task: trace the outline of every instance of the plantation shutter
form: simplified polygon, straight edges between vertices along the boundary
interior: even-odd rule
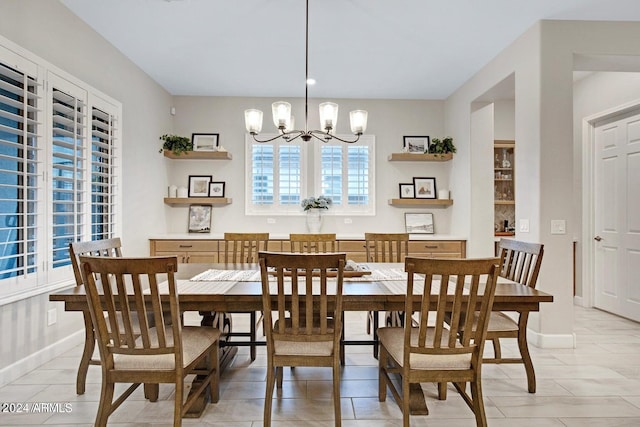
[[[39,111],[41,110],[40,87],[37,80],[37,67],[30,63],[13,58],[8,51],[0,50],[0,110],[0,279],[25,277],[38,270],[38,241],[41,237],[38,233],[39,210],[38,195],[42,190],[39,177],[41,165]],[[11,289],[16,283],[6,285]]]
[[[87,119],[86,115],[87,111],[84,91],[63,80],[52,75],[49,80],[52,84],[51,93],[51,119],[52,123],[51,134],[52,141],[51,164],[52,248],[52,267],[56,268],[70,264],[68,249],[69,243],[78,240],[84,233],[84,212],[86,200],[85,191],[86,182],[85,145],[85,132]]]

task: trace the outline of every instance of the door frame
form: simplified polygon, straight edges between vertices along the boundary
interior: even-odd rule
[[[596,246],[593,239],[593,233],[595,226],[595,200],[594,193],[596,189],[595,176],[595,151],[596,123],[620,115],[636,111],[640,112],[640,98],[594,114],[582,119],[582,218],[582,231],[581,235],[582,243],[581,257],[582,291],[582,300],[579,304],[585,307],[594,307],[595,295],[595,254]]]

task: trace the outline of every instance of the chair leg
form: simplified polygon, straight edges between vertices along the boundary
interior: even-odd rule
[[[345,347],[344,343],[345,337],[345,323],[343,320],[342,325],[342,329],[340,343],[340,350],[339,348],[340,354],[339,352],[340,363],[343,367],[345,364],[346,357],[345,352]],[[342,317],[344,320],[344,313],[343,311]]]
[[[255,343],[257,340],[257,325],[256,312],[252,311],[250,314],[250,340]],[[251,361],[255,361],[256,357],[256,345],[252,344],[250,347],[250,355]]]
[[[471,382],[471,393],[473,408],[472,408],[475,415],[477,427],[487,427],[487,423],[482,393],[482,387],[478,377],[477,379]]]
[[[501,348],[499,338],[495,337],[497,338],[493,338],[492,341],[494,351],[495,359],[501,359]]]
[[[279,398],[282,397],[283,376],[283,368],[284,367],[280,366],[276,368],[276,376],[277,394]]]
[[[209,386],[210,398],[211,403],[217,403],[219,400],[220,369],[219,364],[219,347],[217,343],[213,348],[207,360],[209,372],[211,369],[215,369],[215,374],[211,378]]]
[[[527,313],[523,313],[520,317],[519,324],[519,329],[517,341],[518,341],[518,345],[527,376],[528,390],[529,393],[536,393],[536,381],[534,367],[528,348],[526,336]]]
[[[333,383],[334,405],[335,427],[341,427],[341,415],[340,392],[340,366],[334,363],[333,370]]]
[[[272,367],[268,367],[267,372],[267,376],[265,398],[264,410],[263,419],[263,423],[264,427],[270,427],[271,425],[272,402],[273,396],[273,391],[275,384],[275,379],[276,371],[275,373],[276,368]]]
[[[378,366],[379,366],[378,380],[379,390],[379,401],[382,402],[386,401],[387,389],[386,377],[384,374],[384,369],[386,368],[388,361],[388,355],[384,346],[381,346],[380,349]]]
[[[447,384],[449,384],[445,382],[441,382],[439,383],[438,384],[438,396],[439,400],[446,400],[447,396]]]
[[[379,326],[379,319],[378,312],[373,312],[374,316],[373,317],[373,335],[374,339],[373,350],[373,354],[374,358],[378,359],[379,348],[378,335],[377,331]]]
[[[76,393],[80,395],[85,393],[86,379],[90,363],[95,347],[96,339],[89,311],[83,311],[83,315],[85,326],[85,341],[83,350],[78,370],[76,384]]]
[[[106,427],[108,418],[111,412],[111,408],[113,400],[114,390],[114,383],[111,383],[106,380],[103,375],[100,400],[97,414],[95,426],[98,427]]]
[[[183,393],[184,395],[184,378],[180,377],[182,378],[178,378],[175,384],[175,390],[174,413],[174,427],[181,427],[182,423]]]
[[[402,403],[403,423],[403,427],[410,427],[410,384],[407,375],[402,375]]]
[[[145,399],[146,398],[151,402],[155,402],[158,400],[159,394],[159,384],[149,384],[145,383],[143,386]]]

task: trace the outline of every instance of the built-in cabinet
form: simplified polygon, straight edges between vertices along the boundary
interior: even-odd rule
[[[494,144],[494,230],[496,236],[511,236],[515,235],[515,174],[515,141],[511,140],[496,140]]]
[[[150,256],[171,255],[178,256],[178,261],[185,263],[199,263],[218,262],[224,259],[224,239],[150,239]],[[466,240],[410,240],[409,245],[409,255],[420,257],[451,258],[466,258]],[[359,262],[366,262],[366,249],[364,239],[338,239],[338,251],[347,253],[347,259]],[[286,252],[290,251],[289,239],[271,239],[268,244],[268,250]]]
[[[165,157],[176,160],[231,160],[232,156],[228,151],[189,151],[176,154],[169,150],[164,150],[163,152]],[[171,206],[184,206],[192,204],[202,204],[216,206],[226,205],[232,203],[232,199],[224,197],[190,197],[183,198],[179,197],[164,197],[164,203]]]
[[[419,208],[427,206],[438,206],[447,207],[453,204],[453,199],[444,199],[398,198],[388,199],[388,204],[392,206],[408,208]],[[387,157],[388,161],[409,161],[413,162],[417,161],[424,162],[443,162],[452,160],[453,156],[453,153],[438,154],[428,154],[407,153],[403,152],[401,153],[392,153]]]

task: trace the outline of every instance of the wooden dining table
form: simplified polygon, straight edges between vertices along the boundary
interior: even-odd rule
[[[227,313],[254,313],[262,310],[262,293],[257,264],[233,264],[229,263],[207,264],[180,264],[176,276],[180,307],[181,311],[197,311],[204,315],[203,325],[225,326],[226,337],[221,341],[221,369],[228,365],[236,354],[237,346],[265,344],[249,334],[233,331]],[[404,263],[365,263],[360,265],[364,273],[348,273],[344,280],[343,293],[343,311],[405,311],[406,279],[401,279],[396,274],[402,274]],[[553,302],[553,295],[504,279],[499,279],[496,289],[493,311],[533,312],[539,311],[540,303]],[[66,311],[89,311],[84,286],[74,287],[50,294],[48,300],[64,302]],[[211,280],[206,279],[190,280],[196,276],[212,272],[225,272],[247,272],[246,278],[226,280],[218,278]],[[412,414],[424,414],[428,413],[422,392],[419,386],[412,390]],[[360,345],[364,344],[377,346],[377,334],[369,341],[343,341],[347,345]],[[248,337],[248,340],[233,340],[237,336]],[[414,397],[413,393],[419,393],[419,397]]]

